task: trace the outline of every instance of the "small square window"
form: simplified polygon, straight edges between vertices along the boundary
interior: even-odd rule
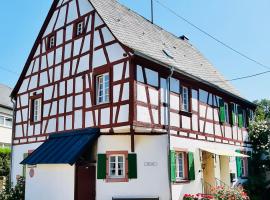
[[[56,43],[56,39],[55,35],[53,35],[49,37],[48,40],[48,49],[54,48]]]
[[[107,74],[98,75],[96,78],[96,100],[97,104],[109,103],[109,73],[105,73]]]
[[[75,36],[79,36],[83,34],[84,30],[84,21],[79,21],[81,22],[76,23],[75,30]]]

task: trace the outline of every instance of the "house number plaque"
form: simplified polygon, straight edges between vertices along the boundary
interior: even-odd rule
[[[156,162],[145,162],[144,165],[146,167],[154,167],[158,166],[158,163]]]

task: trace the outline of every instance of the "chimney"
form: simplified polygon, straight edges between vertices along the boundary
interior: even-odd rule
[[[178,38],[184,41],[189,41],[189,38],[188,38],[184,35],[183,35]]]

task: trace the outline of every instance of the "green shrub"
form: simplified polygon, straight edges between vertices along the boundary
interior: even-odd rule
[[[25,181],[23,177],[20,177],[17,182],[17,184],[13,189],[9,183],[9,180],[6,181],[6,184],[4,189],[0,194],[0,200],[24,200],[25,192]]]
[[[5,176],[6,178],[9,174],[10,170],[10,164],[11,154],[11,150],[8,148],[0,148],[0,176]]]

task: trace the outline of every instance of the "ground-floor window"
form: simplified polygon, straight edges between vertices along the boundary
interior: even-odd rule
[[[171,162],[171,181],[174,182],[180,182],[184,181],[195,180],[195,171],[194,160],[194,156],[193,152],[175,150],[171,150],[170,158]]]
[[[179,180],[184,180],[186,177],[185,168],[187,167],[186,158],[186,153],[182,152],[177,152],[176,155],[176,179]]]
[[[109,177],[112,178],[124,178],[125,176],[125,155],[121,154],[123,155],[110,155],[109,158]]]
[[[128,151],[108,151],[104,154],[98,154],[97,157],[97,178],[106,180],[108,182],[128,182],[129,179],[137,179],[137,154],[135,153],[128,153]]]
[[[237,173],[237,177],[241,178],[245,178],[248,177],[248,158],[246,157],[236,157],[236,163]],[[250,154],[249,153],[237,150],[238,153],[246,154]]]

